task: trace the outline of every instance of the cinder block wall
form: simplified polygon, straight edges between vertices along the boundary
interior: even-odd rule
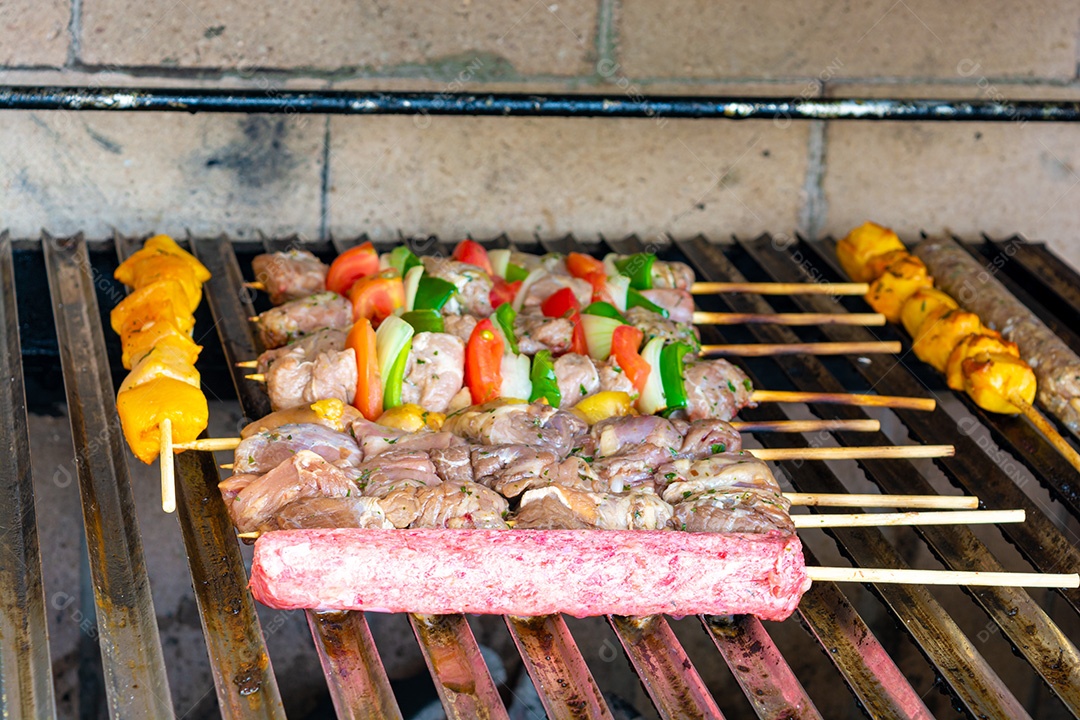
[[[20,236],[82,229],[98,237],[112,232],[298,233],[311,238],[366,233],[380,239],[418,233],[530,236],[656,234],[842,233],[869,217],[891,225],[910,238],[920,230],[1023,235],[1049,243],[1080,265],[1080,126],[1023,124],[825,123],[754,121],[491,119],[411,117],[370,118],[35,112],[0,114],[0,224]],[[819,96],[1079,99],[1078,46],[1080,7],[1075,1],[938,3],[931,0],[876,0],[865,3],[674,0],[566,0],[562,2],[465,0],[433,4],[328,0],[321,3],[184,0],[6,0],[0,6],[0,84],[216,86],[275,92],[282,88],[408,89]]]

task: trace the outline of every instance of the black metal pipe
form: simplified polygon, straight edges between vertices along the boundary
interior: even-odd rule
[[[0,110],[61,110],[266,113],[289,114],[502,116],[771,119],[781,123],[810,119],[1029,122],[1080,122],[1080,101],[996,101],[764,98],[615,95],[551,95],[316,91],[257,90],[231,91],[204,89],[47,87],[0,86]]]

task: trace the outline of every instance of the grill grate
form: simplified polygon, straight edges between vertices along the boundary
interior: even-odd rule
[[[134,514],[95,289],[96,278],[83,238],[44,238],[43,242],[79,468],[110,712],[115,716],[170,717],[169,692]],[[216,486],[219,472],[211,454],[188,452],[178,458],[178,513],[222,714],[238,718],[285,717],[282,703],[231,526]],[[13,422],[0,427],[14,451],[6,461],[10,488],[0,509],[5,552],[0,574],[13,556],[24,585],[0,587],[4,625],[19,630],[0,644],[4,710],[19,717],[49,716],[54,704],[44,634],[44,607],[28,468],[19,359],[5,353],[14,382],[0,392],[0,407]],[[916,442],[954,443],[957,456],[934,461],[950,482],[982,498],[988,508],[1025,508],[1028,522],[1000,528],[1032,566],[1047,572],[1080,567],[1080,549],[1049,517],[1055,509],[1036,503],[944,409],[929,413],[894,413]],[[839,586],[816,582],[800,604],[798,616],[860,705],[873,717],[931,717],[930,711],[897,662]],[[922,654],[958,706],[974,717],[1028,717],[1028,710],[940,602],[924,587],[886,585],[870,588]],[[1039,602],[1022,589],[978,588],[967,592],[1056,698],[1058,710],[1080,717],[1080,654]],[[746,617],[700,619],[758,717],[821,718],[806,689],[760,620]],[[307,615],[337,714],[346,718],[402,717],[363,614]],[[548,715],[555,718],[614,717],[564,619],[556,617],[505,620]],[[720,717],[720,709],[665,618],[608,618],[612,628],[661,717]],[[510,717],[464,616],[414,616],[409,619],[448,717]],[[780,249],[767,237],[719,247],[700,238],[663,247],[661,256],[689,261],[703,280],[799,280],[835,277],[829,245],[799,241]],[[264,393],[235,370],[234,362],[254,357],[257,350],[247,317],[254,313],[235,247],[225,239],[191,239],[192,250],[214,274],[204,292],[244,414],[256,418],[270,410]],[[860,361],[789,356],[749,361],[745,368],[763,386],[815,391],[873,388],[882,394],[920,395],[941,382],[882,355]],[[1064,461],[1021,421],[984,413],[967,404],[973,422],[985,424],[1001,447],[1028,468],[1074,518],[1080,518],[1076,484]],[[750,326],[701,329],[706,342],[900,339],[892,328]],[[1021,245],[1004,266],[1004,273],[1031,283],[1036,297],[1074,300],[1077,275],[1037,246]],[[967,528],[921,527],[917,534],[943,564],[956,570],[1000,570],[1003,563]],[[878,529],[858,528],[829,531],[840,551],[858,565],[904,567],[904,550]],[[859,302],[804,295],[790,300],[734,295],[698,299],[716,309],[767,313],[786,303],[810,312],[856,311]],[[888,493],[930,494],[936,491],[919,467],[906,461],[863,461],[865,477]],[[780,463],[785,475],[801,491],[845,492],[845,484],[826,463]],[[814,405],[810,411],[824,418],[865,418],[863,409]],[[786,419],[780,408],[764,406],[742,413],[747,420]],[[758,435],[764,446],[810,444],[808,437]],[[0,240],[0,271],[11,288],[11,242]],[[597,251],[633,252],[643,245],[633,238],[603,244]],[[559,251],[580,247],[571,237],[521,249]],[[1080,610],[1080,591],[1060,590],[1070,617]],[[16,317],[14,295],[0,295],[2,320]],[[840,444],[866,444],[868,435],[834,434]],[[116,237],[116,253],[124,258],[138,242]],[[12,348],[19,342],[9,320],[3,341]],[[431,252],[447,249],[432,239],[417,244]],[[266,249],[282,249],[290,239],[265,240]],[[1065,319],[1080,311],[1071,304],[1059,310]],[[33,655],[20,654],[20,642],[32,643]],[[995,252],[992,242],[971,252]],[[354,243],[334,241],[338,252]],[[869,442],[889,443],[883,434]]]

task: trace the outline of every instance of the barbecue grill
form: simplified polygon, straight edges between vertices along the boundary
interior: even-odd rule
[[[115,717],[173,717],[163,651],[155,618],[114,399],[118,349],[100,321],[122,291],[110,280],[113,267],[140,245],[134,237],[88,242],[81,236],[18,241],[0,235],[1,361],[12,381],[0,388],[0,410],[8,488],[0,505],[0,614],[0,702],[13,717],[49,716],[55,712],[31,477],[20,344],[48,348],[53,342],[65,385],[96,605],[101,664],[110,714]],[[1064,589],[1043,595],[1015,588],[970,588],[965,606],[972,614],[989,616],[987,637],[1003,638],[1023,661],[1021,680],[984,658],[982,642],[924,586],[869,586],[880,612],[866,614],[862,589],[818,581],[802,599],[797,616],[822,658],[787,658],[760,620],[747,616],[699,619],[734,679],[707,676],[683,648],[668,618],[607,618],[660,717],[727,717],[822,718],[813,700],[841,687],[871,717],[930,717],[939,704],[917,689],[909,676],[929,673],[958,712],[978,718],[1080,717],[1080,654],[1069,636],[1080,611],[1080,590]],[[783,356],[740,361],[757,385],[780,389],[939,396],[947,407],[928,413],[901,410],[875,415],[917,443],[954,443],[957,454],[924,465],[903,461],[862,460],[863,479],[886,493],[933,494],[946,484],[980,497],[988,509],[1026,509],[1026,523],[1001,526],[1000,532],[1032,568],[1048,573],[1080,568],[1080,544],[1071,528],[1080,517],[1080,486],[1070,465],[1024,421],[987,413],[945,388],[939,376],[907,357],[823,358]],[[284,717],[283,705],[235,536],[217,486],[220,474],[212,453],[186,452],[177,457],[177,511],[222,716],[239,718]],[[266,396],[234,366],[258,355],[249,321],[254,297],[245,288],[252,252],[281,250],[299,241],[294,237],[235,244],[227,238],[188,237],[187,245],[211,272],[200,326],[209,347],[200,366],[206,381],[225,395],[232,386],[244,416],[255,418],[270,412]],[[715,243],[700,237],[649,244],[663,259],[685,260],[703,280],[819,281],[840,279],[831,242],[766,236]],[[562,617],[504,619],[547,715],[557,718],[614,717],[615,713]],[[402,717],[364,614],[307,614],[335,710],[341,718]],[[447,716],[509,718],[507,697],[493,678],[464,616],[408,617]],[[1080,277],[1041,245],[985,238],[964,246],[977,258],[1002,270],[997,275],[1071,346],[1079,350]],[[837,552],[858,566],[905,567],[912,536],[852,527],[807,541],[807,555]],[[919,527],[916,532],[927,549],[949,569],[994,571],[1021,563],[965,527]],[[703,342],[779,342],[903,340],[894,327],[702,327]],[[702,309],[753,312],[864,310],[860,298],[730,296],[698,297]],[[852,481],[841,469],[822,463],[780,462],[782,473],[799,492],[848,492]],[[880,104],[865,110],[872,117],[963,117],[988,119],[993,103],[934,103]],[[47,89],[17,93],[0,90],[0,105],[11,107],[95,107],[89,100]],[[824,436],[756,436],[761,445],[892,444],[886,437],[837,432]],[[288,104],[265,107],[220,94],[191,94],[182,109],[288,111]],[[794,104],[756,102],[748,117],[837,117]],[[415,112],[392,93],[393,105],[310,103],[314,112]],[[1031,103],[1034,119],[1078,119],[1075,104]],[[823,404],[808,409],[822,419],[866,418],[864,409]],[[647,244],[634,237],[587,246],[594,253],[643,251]],[[525,251],[566,251],[583,245],[571,237],[516,246]],[[572,115],[573,98],[539,98],[532,107]],[[304,244],[325,258],[365,239]],[[718,101],[687,108],[687,116],[736,114]],[[776,406],[744,410],[746,420],[786,419]],[[52,325],[28,299],[47,291],[53,312]],[[448,253],[448,248],[432,237],[411,240],[419,251]],[[804,661],[824,665],[813,684],[798,675]],[[484,102],[462,102],[450,112],[486,112]],[[1021,698],[1015,689],[1034,679],[1043,689]],[[581,114],[605,114],[601,105],[581,103]],[[127,90],[130,109],[148,93]],[[745,698],[709,690],[738,686]],[[647,101],[624,112],[647,116]],[[919,651],[901,657],[898,648],[909,642]],[[507,237],[488,240],[487,246],[510,247]],[[843,116],[848,101],[833,101],[833,112]],[[1025,487],[1025,470],[1039,481]]]

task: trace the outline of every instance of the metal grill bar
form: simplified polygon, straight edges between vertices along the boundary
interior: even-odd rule
[[[1072,644],[1025,591],[1019,588],[973,588],[971,595],[987,612],[1060,697],[1075,711],[1080,709],[1080,692],[1069,679],[1073,669],[1080,668],[1080,656]],[[954,570],[1002,571],[1003,567],[969,529],[961,527],[926,527],[918,530],[933,552]],[[913,469],[894,462],[866,461],[861,463],[870,478],[886,492],[932,493],[934,488]],[[843,391],[842,387],[817,360],[810,358],[786,358],[777,362],[802,390]],[[795,267],[788,258],[765,249],[760,243],[744,243],[744,247],[751,256],[776,276],[785,265]],[[729,304],[735,307],[753,307],[759,310],[769,305],[762,298],[746,298],[740,301],[732,299]],[[865,416],[861,411],[851,408],[840,410],[819,408],[823,414],[840,417]],[[862,444],[867,436],[836,432],[835,437],[843,444]],[[760,335],[769,338],[793,335],[792,331],[781,328],[763,328]],[[879,435],[878,441],[886,442],[884,435]]]
[[[222,716],[233,718],[285,718],[285,713],[251,594],[247,588],[247,577],[235,534],[218,487],[219,471],[212,453],[189,451],[176,457],[177,514]],[[141,240],[116,236],[114,240],[119,259],[123,261],[141,247]]]
[[[653,96],[634,99],[625,95],[477,94],[437,92],[378,92],[261,90],[233,91],[198,89],[39,87],[0,86],[0,110],[82,110],[111,111],[287,113],[292,114],[506,116],[763,119],[784,121],[814,119],[823,120],[1022,121],[1080,122],[1080,103],[1065,101],[971,101],[870,99]]]
[[[332,616],[308,612],[308,618],[323,667],[333,702],[339,718],[402,717],[363,614],[356,613]],[[264,393],[245,380],[234,363],[255,357],[258,350],[247,318],[254,313],[242,286],[242,276],[232,247],[226,239],[193,239],[189,240],[193,252],[212,274],[205,291],[243,411],[247,417],[258,418],[270,413],[269,403]]]
[[[913,438],[921,442],[948,442],[956,447],[956,455],[935,461],[953,483],[980,497],[984,505],[990,509],[1021,508],[1027,512],[1026,522],[1002,525],[1000,529],[1035,567],[1044,572],[1054,572],[1063,567],[1080,567],[1080,550],[1075,542],[1064,536],[1042,510],[1021,490],[1010,476],[984,453],[974,439],[960,430],[956,422],[944,413],[924,413],[896,410],[896,414],[907,427]],[[853,368],[880,393],[903,395],[925,393],[925,386],[906,372],[893,372],[894,362],[878,357],[869,357],[867,362],[854,363]],[[874,336],[862,328],[839,328],[830,326],[820,328],[828,339],[842,341],[867,339]],[[795,264],[788,261],[772,262],[765,248],[755,256],[781,279],[799,276]],[[812,260],[818,269],[831,267],[828,255],[821,246],[803,242],[799,247],[803,257]],[[1075,609],[1080,611],[1080,590],[1059,588],[1058,592]],[[807,308],[822,307],[818,299],[799,297],[796,302]],[[821,413],[831,413],[831,409],[821,407]]]
[[[60,240],[44,235],[43,244],[61,358],[70,422],[76,449],[75,457],[95,600],[99,638],[110,715],[114,717],[170,718],[174,716],[168,683],[126,463],[126,450],[119,426],[89,256],[82,236]]]
[[[0,448],[5,454],[0,473],[0,575],[0,712],[4,717],[49,718],[56,714],[37,528],[16,300],[11,240],[6,233],[0,234],[0,377],[9,378],[0,389]]]
[[[967,709],[977,716],[1023,718],[1028,716],[1022,706],[944,609],[924,587],[881,585],[873,588],[894,613]],[[830,533],[845,553],[861,566],[878,567],[907,567],[902,557],[876,528],[835,530]],[[701,240],[678,245],[699,269],[702,276],[710,280],[743,280],[718,247]],[[819,463],[800,464],[780,463],[791,480],[800,490],[822,492],[845,492],[846,488],[828,468]],[[784,415],[778,408],[762,406],[752,410],[744,410],[742,414],[751,419],[781,419]],[[773,341],[775,327],[753,326],[751,330],[760,341]],[[805,446],[805,439],[789,436],[779,442],[789,445]],[[766,446],[775,445],[779,440],[764,433],[758,439]],[[716,327],[702,328],[702,334],[723,337]],[[783,367],[783,361],[798,360],[794,355],[775,359]],[[758,296],[753,296],[750,303],[765,302]],[[730,308],[741,307],[739,302],[727,302]]]

